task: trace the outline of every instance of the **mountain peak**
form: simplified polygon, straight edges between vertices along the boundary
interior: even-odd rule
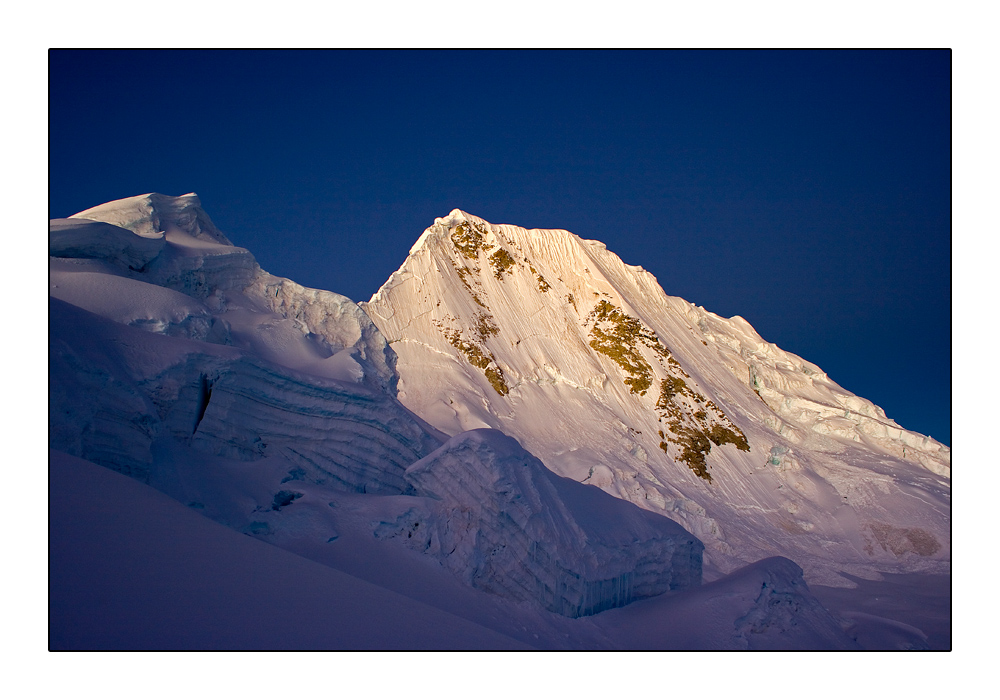
[[[435,225],[443,225],[450,228],[464,221],[469,220],[470,216],[461,209],[455,208],[445,217],[439,217],[435,219]],[[477,219],[479,217],[472,217]]]
[[[866,530],[845,535],[829,518],[828,507],[852,502],[850,482],[881,481],[886,459],[933,479],[950,474],[950,449],[923,436],[899,427],[876,405],[841,388],[813,364],[766,341],[741,317],[726,319],[665,293],[651,273],[625,263],[602,244],[559,229],[533,229],[493,224],[456,208],[425,231],[403,264],[363,308],[398,354],[399,400],[446,434],[491,427],[513,436],[557,474],[598,487],[647,509],[669,513],[706,543],[708,560],[725,569],[734,564],[732,542],[745,530],[743,562],[775,553],[772,544],[745,529],[745,508],[759,508],[772,527],[807,559],[821,549],[822,538],[845,542],[840,562],[866,558],[846,542],[876,542],[878,510],[862,506],[852,517]],[[851,476],[841,475],[841,454],[851,454]],[[946,542],[945,521],[936,530]],[[809,568],[825,566],[819,556]]]

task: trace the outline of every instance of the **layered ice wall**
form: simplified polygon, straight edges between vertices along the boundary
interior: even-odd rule
[[[279,455],[311,481],[361,493],[404,493],[410,489],[403,477],[404,469],[438,445],[438,440],[400,404],[384,393],[362,386],[304,376],[245,357],[206,373],[203,363],[195,373],[166,373],[148,380],[152,386],[162,387],[172,379],[185,377],[189,396],[197,390],[195,402],[170,402],[171,410],[196,419],[196,427],[190,439],[193,448],[219,456],[249,462]]]
[[[103,319],[57,299],[49,299],[49,446],[75,456],[81,457],[143,481],[148,481],[152,460],[152,446],[158,432],[155,409],[148,397],[140,391],[119,354],[109,351],[95,340],[95,330],[102,329]]]
[[[672,590],[701,585],[702,543],[674,522],[614,498],[597,489],[555,475],[513,439],[497,431],[484,429],[463,432],[406,470],[405,476],[417,495],[433,498],[430,513],[410,510],[392,527],[382,527],[382,537],[396,536],[419,550],[433,554],[470,585],[516,600],[536,601],[547,609],[569,617],[588,615]]]
[[[402,476],[405,468],[441,444],[436,432],[410,413],[390,395],[361,384],[303,374],[272,364],[237,348],[151,333],[142,329],[115,324],[59,300],[50,301],[50,446],[146,481],[154,467],[154,445],[169,439],[203,453],[247,464],[276,459],[311,482],[362,493],[404,493],[412,489]]]

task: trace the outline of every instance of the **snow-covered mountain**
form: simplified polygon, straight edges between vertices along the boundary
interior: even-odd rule
[[[402,267],[367,305],[269,274],[216,228],[195,197],[150,194],[101,205],[50,224],[49,406],[51,525],[50,627],[52,647],[310,647],[414,648],[419,646],[577,648],[834,648],[927,646],[927,635],[918,628],[825,609],[806,585],[800,563],[812,583],[847,583],[833,572],[948,570],[948,449],[889,422],[877,407],[838,388],[815,367],[760,340],[744,321],[721,319],[664,294],[649,274],[566,232],[497,227],[457,210],[425,232]],[[239,590],[249,570],[273,600],[295,599],[297,575],[315,602],[323,592],[363,605],[386,604],[393,614],[293,614],[303,633],[267,644],[289,608],[278,604],[241,638],[213,631],[240,617],[232,605],[219,604],[217,621],[186,599],[212,588],[214,599],[261,601]],[[111,595],[122,570],[135,585],[179,597],[168,604],[145,595],[131,596],[127,610]],[[229,548],[258,562],[247,567],[177,566]],[[215,523],[260,541],[257,548],[236,545]],[[429,635],[416,630],[427,623],[455,626]],[[94,463],[131,478],[99,476]]]
[[[706,543],[706,571],[717,574],[778,553],[796,560],[815,581],[836,582],[838,570],[870,575],[873,571],[946,571],[949,559],[950,448],[899,426],[874,404],[841,388],[818,367],[763,340],[742,317],[725,319],[664,292],[654,277],[641,268],[627,265],[602,245],[561,230],[533,230],[494,224],[456,209],[423,232],[401,267],[363,307],[397,353],[400,401],[446,434],[488,426],[512,436],[554,472],[673,518]]]

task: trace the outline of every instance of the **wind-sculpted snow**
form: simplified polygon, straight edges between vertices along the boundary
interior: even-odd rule
[[[232,246],[228,238],[218,230],[201,207],[199,198],[193,193],[177,197],[153,193],[117,200],[90,208],[69,218],[104,222],[133,231],[136,235],[146,238],[160,238],[166,233],[179,232],[200,241]]]
[[[127,229],[100,221],[71,219],[55,219],[50,221],[49,254],[54,257],[67,258],[88,258],[114,260],[128,269],[137,270],[144,268],[148,263],[159,255],[165,245],[165,239],[162,233],[152,235],[148,237],[141,236]]]
[[[214,225],[201,207],[197,196],[193,194],[178,197],[150,194],[114,201],[73,215],[68,221],[102,222],[132,231],[135,241],[160,241],[163,249],[142,266],[146,281],[173,289],[200,299],[220,290],[239,290],[251,283],[260,271],[252,255],[247,250],[234,246]],[[116,257],[113,249],[100,256],[98,247],[82,257],[102,257],[114,261]]]
[[[774,413],[768,419],[769,427],[796,444],[823,443],[817,436],[836,436],[904,460],[917,463],[939,475],[950,476],[950,449],[929,437],[904,429],[887,417],[882,409],[866,399],[855,395],[838,386],[818,367],[763,340],[743,318],[723,319],[700,308],[690,310],[689,317],[705,335],[706,339],[717,343],[717,350],[727,369],[741,378]]]
[[[266,300],[269,310],[292,320],[303,335],[317,337],[329,348],[356,348],[356,358],[365,370],[365,376],[375,379],[382,388],[395,394],[397,378],[395,367],[396,356],[381,333],[357,304],[347,297],[331,292],[303,287],[288,279],[262,274],[242,291],[253,298]]]
[[[143,195],[96,207],[50,226],[49,447],[134,477],[227,527],[512,636],[520,642],[550,648],[698,645],[714,648],[845,647],[811,599],[794,563],[771,559],[731,579],[717,578],[746,562],[777,554],[795,557],[813,581],[837,583],[835,572],[946,571],[950,557],[948,448],[895,425],[874,405],[841,389],[811,364],[767,344],[740,318],[725,320],[663,293],[650,274],[621,262],[600,244],[561,232],[492,225],[457,210],[423,233],[406,262],[367,306],[269,274],[217,230],[194,196]],[[613,622],[635,602],[653,611],[661,636]],[[128,517],[113,524],[127,540]],[[868,623],[864,633],[874,640],[880,624]],[[703,564],[711,582],[700,595]],[[704,613],[713,620],[700,635]]]
[[[706,543],[706,566],[716,574],[770,555],[795,558],[812,576],[836,583],[838,570],[868,573],[878,570],[947,569],[949,556],[950,450],[932,439],[901,428],[872,403],[841,388],[814,365],[761,339],[743,318],[725,319],[678,298],[667,296],[652,274],[624,263],[599,242],[583,240],[567,231],[499,226],[456,209],[423,232],[403,264],[363,308],[398,353],[399,397],[406,406],[449,435],[487,426],[513,436],[554,471],[675,519]],[[882,548],[877,541],[880,523],[925,532],[938,546]]]
[[[406,470],[406,478],[417,494],[435,499],[431,512],[408,511],[395,527],[382,529],[381,537],[408,535],[403,541],[438,558],[471,585],[508,598],[538,602],[547,609],[569,617],[589,615],[639,599],[700,584],[702,543],[674,522],[614,498],[598,490],[555,475],[511,438],[492,430],[475,430],[460,434]]]

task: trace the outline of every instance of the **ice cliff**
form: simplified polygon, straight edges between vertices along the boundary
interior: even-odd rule
[[[340,295],[304,287],[261,270],[248,250],[234,246],[213,224],[194,194],[175,198],[153,194],[112,202],[50,224],[50,374],[54,379],[50,399],[51,446],[145,479],[153,467],[152,443],[160,437],[170,437],[203,452],[245,463],[277,455],[321,481],[331,480],[350,490],[399,493],[408,488],[402,476],[406,467],[441,444],[438,435],[395,401],[394,355],[379,331],[355,303]]]
[[[416,549],[432,554],[471,585],[516,600],[539,600],[546,609],[570,617],[588,615],[672,590],[700,585],[702,544],[674,522],[614,498],[596,489],[553,474],[513,439],[497,431],[484,429],[461,433],[406,470],[405,476],[417,495],[429,497],[427,508],[410,509],[398,522],[381,526],[381,537],[397,537]]]

